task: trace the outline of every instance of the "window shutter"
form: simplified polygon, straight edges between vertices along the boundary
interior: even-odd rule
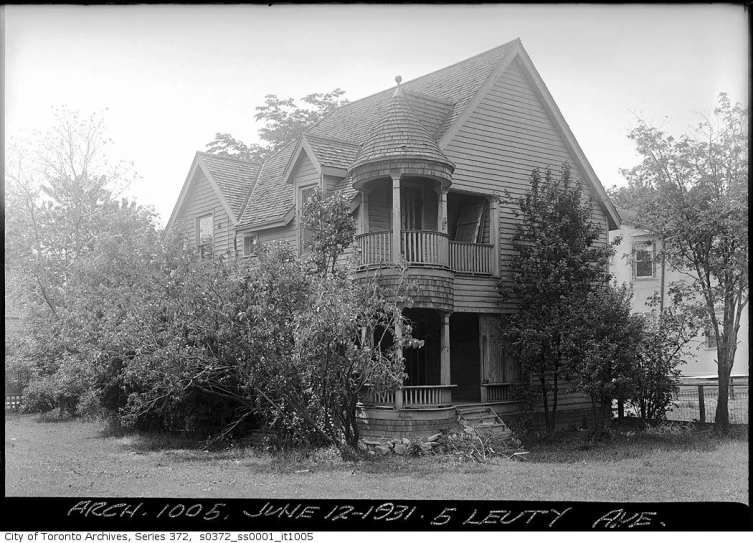
[[[455,241],[476,243],[480,232],[480,225],[483,214],[484,205],[474,205],[468,206],[462,208],[456,225]]]

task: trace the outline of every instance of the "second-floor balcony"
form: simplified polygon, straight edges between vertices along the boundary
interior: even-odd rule
[[[449,235],[441,232],[418,230],[402,230],[400,234],[400,253],[411,266],[436,267],[450,269],[456,272],[481,275],[493,275],[494,244],[451,241]],[[360,266],[365,267],[374,267],[388,264],[395,261],[397,256],[392,253],[392,231],[381,231],[362,234],[356,237],[356,245],[360,254]]]

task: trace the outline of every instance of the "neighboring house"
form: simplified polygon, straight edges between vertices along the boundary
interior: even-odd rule
[[[632,212],[620,209],[619,213],[622,219],[621,229],[610,233],[611,238],[621,235],[623,239],[610,263],[610,270],[618,283],[632,284],[634,294],[632,303],[634,312],[648,315],[659,313],[659,307],[650,307],[647,302],[656,292],[663,304],[671,303],[667,300],[667,293],[671,283],[679,281],[689,281],[690,277],[688,273],[672,269],[669,264],[657,257],[663,245],[656,234],[639,226]],[[688,346],[688,352],[696,356],[689,358],[687,364],[681,366],[683,377],[717,377],[717,356],[715,336],[711,330],[704,330]],[[738,335],[738,345],[732,372],[732,377],[748,375],[748,310],[744,307]]]
[[[319,186],[325,193],[342,192],[350,201],[359,229],[353,249],[360,252],[361,270],[369,270],[397,260],[401,252],[411,265],[407,273],[419,287],[413,307],[404,312],[414,323],[414,334],[426,341],[423,349],[405,351],[407,379],[404,388],[388,398],[366,394],[364,421],[372,431],[430,432],[456,420],[455,404],[485,404],[502,414],[520,413],[522,406],[513,401],[512,385],[520,378],[516,361],[502,354],[498,323],[516,307],[501,301],[496,284],[505,276],[512,249],[511,239],[515,220],[510,206],[500,205],[495,195],[506,189],[514,196],[529,190],[532,169],[550,166],[557,172],[565,161],[595,200],[594,218],[604,230],[603,243],[607,243],[607,231],[617,229],[620,219],[519,39],[494,49],[413,80],[381,92],[340,107],[261,164],[197,153],[166,230],[179,229],[202,251],[237,258],[253,254],[258,244],[285,239],[301,251],[305,234],[300,221],[302,202]],[[560,399],[559,423],[581,423],[591,404],[583,396],[563,394]]]

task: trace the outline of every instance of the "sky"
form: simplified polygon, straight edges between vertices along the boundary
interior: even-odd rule
[[[627,134],[639,117],[676,134],[686,133],[712,112],[720,92],[727,92],[731,99],[747,105],[749,72],[747,16],[741,5],[596,6],[584,5],[503,5],[189,6],[5,6],[5,138],[21,137],[33,129],[44,130],[51,124],[53,107],[65,105],[84,114],[106,110],[106,127],[114,143],[108,158],[132,161],[139,178],[128,190],[140,203],[153,206],[165,224],[171,214],[194,157],[220,131],[248,143],[259,142],[254,108],[264,103],[265,94],[296,98],[341,87],[351,102],[393,86],[396,74],[408,81],[519,37],[604,187],[626,184],[619,171],[639,161]]]

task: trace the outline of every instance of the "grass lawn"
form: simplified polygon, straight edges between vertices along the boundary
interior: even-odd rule
[[[136,435],[108,436],[102,424],[82,421],[42,422],[37,416],[5,414],[5,496],[95,496],[223,498],[265,498],[438,499],[610,501],[734,501],[748,504],[748,427],[738,428],[730,437],[716,438],[706,429],[682,436],[651,436],[638,433],[619,433],[607,444],[588,445],[581,434],[570,434],[553,444],[530,444],[526,462],[515,462],[501,459],[484,464],[462,462],[448,455],[416,458],[384,457],[358,462],[343,462],[325,451],[305,460],[275,457],[249,448],[204,452],[193,441]]]

